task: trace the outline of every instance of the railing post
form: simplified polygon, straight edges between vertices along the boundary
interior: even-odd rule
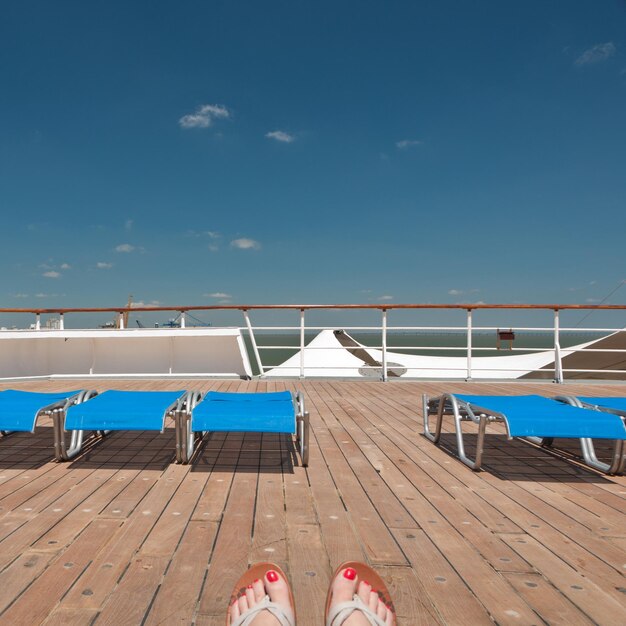
[[[382,308],[382,373],[382,381],[386,382],[388,378],[387,373],[387,310]]]
[[[466,380],[472,380],[472,309],[467,309],[467,365]]]
[[[186,326],[185,313],[186,312],[182,311],[180,313],[180,322],[181,328],[185,328]]]
[[[119,329],[123,329],[125,328],[124,319],[124,312],[120,312],[119,315]]]
[[[35,328],[35,330],[41,330],[41,323],[40,314],[38,313],[36,313]]]
[[[562,365],[560,349],[560,333],[559,310],[555,308],[554,313],[554,382],[559,384],[563,383],[564,378],[563,377]]]
[[[264,371],[256,341],[250,320],[247,309],[242,309],[249,334],[255,356],[257,362],[257,366],[259,370],[259,374],[262,378],[264,375]]]
[[[300,309],[300,378],[303,379],[305,378],[304,369],[304,354],[305,332],[305,309]]]
[[[59,328],[60,330],[64,330],[64,315],[61,311],[59,319]]]

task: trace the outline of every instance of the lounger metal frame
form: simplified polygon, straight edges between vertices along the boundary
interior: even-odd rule
[[[65,461],[70,459],[80,452],[82,445],[85,431],[70,431],[71,435],[69,447],[67,447],[64,427],[67,410],[74,405],[80,404],[98,395],[98,392],[94,390],[85,390],[76,395],[76,401],[72,402],[65,402],[62,406],[57,406],[50,412],[53,420],[54,446],[56,460],[61,461]]]
[[[199,392],[188,392],[187,402],[184,410],[177,411],[176,418],[176,459],[178,463],[186,464],[190,461],[200,441],[210,431],[198,432],[193,432],[191,428],[192,414],[193,410],[204,396]],[[303,467],[307,467],[309,459],[309,437],[310,423],[309,414],[306,410],[304,395],[300,392],[296,392],[295,396],[296,414],[296,442]]]
[[[512,439],[508,429],[508,425],[502,414],[481,408],[477,416],[468,403],[461,400],[453,394],[446,393],[433,399],[426,394],[422,395],[424,426],[424,434],[431,442],[438,443],[440,439],[444,414],[452,414],[454,422],[458,456],[460,460],[474,471],[480,470],[484,448],[484,439],[488,422],[500,421],[504,422],[507,432],[507,438]],[[472,421],[478,425],[478,434],[476,448],[476,455],[474,461],[466,455],[463,438],[462,421]],[[429,416],[436,413],[437,417],[435,433],[430,432]]]
[[[613,456],[610,463],[604,463],[598,459],[595,450],[593,439],[583,437],[580,441],[582,451],[585,461],[588,465],[605,473],[612,475],[625,473],[626,465],[626,440],[614,440]],[[555,399],[579,408],[615,414],[625,420],[626,418],[626,413],[622,411],[582,401],[577,396],[558,396]],[[546,446],[552,446],[552,439],[544,439],[542,443]]]
[[[66,411],[69,405],[53,414],[55,433],[55,456],[58,461],[68,461],[80,453],[83,447],[85,430],[65,430],[65,421]],[[185,403],[191,392],[186,392],[165,410],[163,418],[163,426],[160,431],[162,435],[165,431],[165,420],[168,416],[172,417],[176,420],[177,416],[185,411]],[[91,433],[98,437],[104,437],[112,431],[107,430],[95,430]],[[65,438],[65,432],[71,432],[71,437],[69,449],[66,445]],[[84,400],[90,399],[98,393],[94,391],[83,392],[89,394]]]
[[[434,443],[438,443],[440,439],[444,414],[451,414],[454,421],[457,446],[457,452],[459,459],[473,470],[478,471],[481,467],[484,448],[484,440],[487,424],[496,421],[504,422],[506,430],[507,439],[512,439],[507,420],[505,415],[488,408],[472,405],[452,394],[446,393],[436,398],[430,398],[427,394],[423,394],[424,435]],[[626,446],[624,440],[615,440],[614,456],[611,463],[607,464],[598,460],[594,449],[593,440],[589,438],[579,438],[582,454],[585,462],[588,466],[608,474],[618,474],[623,473],[626,463],[626,457],[624,453]],[[470,459],[465,452],[462,427],[462,421],[472,421],[478,425],[478,430],[475,460]],[[574,397],[559,396],[553,399],[581,408],[597,410],[604,410],[624,417],[623,413],[614,410],[610,411],[603,408],[583,403]],[[545,448],[551,448],[554,440],[552,437],[541,437],[528,436],[520,437]],[[437,415],[436,427],[434,433],[430,431],[429,417],[433,414]]]

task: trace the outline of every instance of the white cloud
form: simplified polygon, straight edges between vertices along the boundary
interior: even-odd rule
[[[221,234],[216,231],[205,230],[207,231],[198,231],[191,229],[187,231],[186,236],[198,238],[203,237],[207,237],[214,240],[221,238]]]
[[[129,253],[135,250],[135,248],[132,244],[124,243],[126,244],[121,244],[117,246],[116,246],[115,250],[116,252],[125,253]]]
[[[207,246],[207,249],[211,252],[218,252],[220,247],[214,244],[211,244]]]
[[[184,116],[179,119],[179,125],[183,128],[187,129],[192,128],[206,128],[210,127],[215,119],[222,119],[229,118],[231,114],[225,106],[214,104],[206,104],[199,106],[193,114],[189,114]]]
[[[476,293],[480,291],[479,289],[470,289],[466,290],[454,289],[450,289],[448,292],[449,296],[450,295],[456,296],[461,295],[473,293]]]
[[[386,301],[393,300],[393,296],[391,295],[384,295],[380,297],[377,299],[380,301]]]
[[[102,262],[98,262],[95,266],[99,269],[110,269],[114,266],[113,265],[112,263]]]
[[[127,219],[125,222],[124,228],[126,231],[130,231],[133,227],[134,221],[133,219]]]
[[[68,263],[64,263],[60,265],[60,269],[64,270],[68,270],[72,268],[71,267]]]
[[[213,292],[215,293],[204,294],[205,296],[213,298],[222,299],[229,299],[233,297],[229,294],[221,292]]]
[[[406,139],[398,141],[395,144],[398,149],[406,149],[415,146],[423,144],[423,142],[419,140],[413,140]]]
[[[13,296],[11,297],[21,299],[30,297],[28,296],[30,295],[23,293],[16,293],[11,295]]]
[[[253,249],[257,250],[261,248],[261,244],[257,241],[249,238],[239,238],[231,241],[231,246],[239,249]]]
[[[131,302],[130,307],[131,308],[156,308],[162,305],[161,304],[158,300],[153,300],[152,302],[146,303],[142,301]]]
[[[60,294],[51,293],[53,294],[39,293],[38,293],[34,295],[37,298],[52,298],[60,296],[58,295]]]
[[[265,138],[273,139],[279,142],[286,143],[291,143],[295,141],[295,136],[288,133],[280,130],[270,132],[266,133]]]
[[[602,44],[598,44],[584,51],[581,56],[576,59],[575,65],[580,66],[584,66],[594,64],[605,61],[611,57],[616,53],[616,46],[611,42],[607,42]]]
[[[47,278],[57,279],[58,278],[62,276],[59,272],[52,270],[45,272],[41,275]]]

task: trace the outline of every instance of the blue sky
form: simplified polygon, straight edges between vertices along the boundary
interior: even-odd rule
[[[626,5],[625,1],[422,1],[322,1],[48,2],[4,2],[0,31],[0,186],[3,307],[117,306],[132,293],[136,301],[166,305],[231,303],[598,302],[625,279],[626,187]],[[626,302],[626,287],[613,295],[611,303]]]

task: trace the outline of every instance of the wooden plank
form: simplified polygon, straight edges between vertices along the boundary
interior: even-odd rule
[[[71,489],[59,497],[56,502],[52,504],[38,514],[27,524],[22,526],[0,543],[0,567],[4,566],[40,537],[68,514],[94,491],[100,487],[100,481],[90,476],[82,481],[80,489]]]
[[[310,468],[315,468],[315,471],[309,470],[308,475],[315,508],[318,518],[323,542],[327,552],[332,570],[344,562],[350,560],[366,560],[364,551],[351,523],[350,518],[344,506],[328,468],[325,463],[316,440],[313,436],[310,442]],[[319,427],[314,431],[319,433]]]
[[[0,574],[0,614],[42,573],[54,557],[54,555],[29,550],[24,552],[20,555],[7,567]]]
[[[140,556],[160,556],[164,557],[173,554],[188,523],[189,519],[207,480],[207,475],[191,474],[188,470],[182,482],[171,499],[168,503],[142,545],[139,551]]]
[[[102,480],[103,484],[77,507],[64,517],[38,540],[31,545],[33,549],[42,551],[49,550],[55,551],[68,545],[124,487],[124,484],[113,476],[107,481]],[[104,479],[104,475],[100,474],[100,478]]]
[[[503,535],[503,539],[510,543],[511,547],[523,555],[525,559],[536,565],[537,569],[567,598],[597,624],[620,624],[626,622],[626,606],[623,600],[623,594],[617,593],[617,597],[613,597],[614,588],[603,587],[599,586],[570,566],[561,558],[562,554],[557,556],[532,537],[524,535]]]
[[[81,534],[79,538],[22,593],[10,607],[0,614],[0,619],[6,624],[39,624],[50,613],[67,591],[75,582],[88,564],[106,545],[118,529],[120,522],[113,520],[96,520]]]
[[[538,574],[531,574],[505,573],[504,575],[511,585],[542,618],[547,624],[569,626],[592,626],[593,622],[544,578]]]
[[[443,620],[439,617],[435,608],[427,597],[421,594],[423,587],[411,567],[394,567],[388,566],[376,569],[386,583],[394,605],[398,622],[410,624],[417,626],[435,625],[440,626],[444,624]]]
[[[335,484],[343,502],[350,514],[350,519],[356,530],[370,562],[378,564],[406,565],[406,560],[387,528],[379,513],[367,496],[349,464],[338,447],[328,428],[316,428],[316,435],[324,460],[331,470]],[[311,396],[315,401],[315,406],[320,412],[324,410],[318,399],[311,392]],[[316,417],[313,423],[317,423]]]
[[[143,471],[135,470],[136,473],[134,477],[129,473],[128,477],[120,476],[117,480],[121,481],[124,485],[123,491],[108,504],[100,514],[100,517],[119,519],[127,518],[131,514],[146,495],[154,486],[160,478],[161,472]]]
[[[256,475],[242,472],[235,475],[229,497],[219,529],[206,580],[198,608],[199,613],[210,615],[223,615],[235,583],[241,574],[248,568],[256,493],[257,481]]]
[[[169,561],[169,557],[139,555],[132,559],[128,568],[115,589],[107,599],[97,619],[103,624],[141,624]]]
[[[155,626],[165,624],[191,624],[201,590],[218,527],[217,522],[207,521],[191,521],[188,526],[157,593],[144,624],[148,626]]]
[[[287,526],[288,542],[289,577],[295,599],[298,623],[304,626],[317,626],[320,622],[320,617],[323,613],[326,594],[330,581],[331,572],[327,555],[323,543],[319,527],[315,525],[298,524],[294,523]]]
[[[394,533],[408,557],[416,576],[416,584],[418,596],[429,600],[444,624],[464,626],[465,624],[492,626],[493,622],[485,608],[468,586],[468,582],[464,580],[423,531],[409,531],[401,529]]]
[[[159,517],[163,509],[176,491],[187,471],[185,466],[172,465],[139,507],[102,552],[95,557],[81,577],[77,585],[73,587],[64,599],[64,607],[95,609],[102,606],[139,548]]]
[[[91,626],[94,622],[98,614],[97,610],[81,609],[68,609],[58,608],[42,623],[46,626]]]

